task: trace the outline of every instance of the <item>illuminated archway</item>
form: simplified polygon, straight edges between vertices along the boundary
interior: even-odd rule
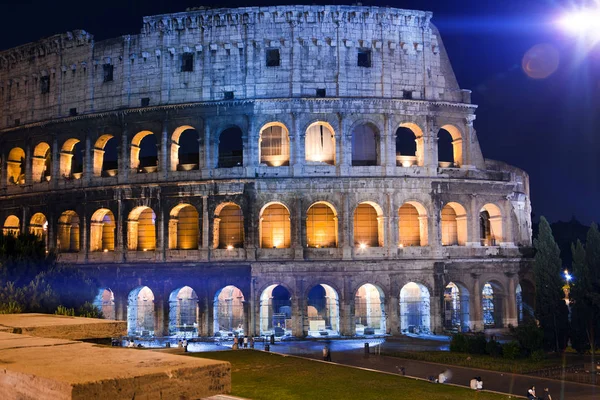
[[[17,217],[13,215],[9,215],[5,220],[3,227],[3,231],[4,235],[8,236],[9,235],[18,236],[20,232],[20,219]]]
[[[242,210],[237,204],[231,203],[220,204],[215,211],[214,226],[214,234],[213,238],[214,242],[214,248],[227,249],[240,248],[244,248],[244,220]]]
[[[354,242],[354,246],[359,248],[374,247],[381,247],[384,245],[382,209],[377,204],[370,202],[363,202],[358,205],[354,213],[354,224],[353,228]]]
[[[308,331],[308,336],[315,337],[326,337],[339,335],[339,297],[336,291],[330,286],[326,284],[318,284],[309,291],[307,299],[307,315],[309,324]]]
[[[444,206],[441,212],[441,237],[443,246],[455,246],[453,245],[465,246],[467,239],[467,216],[465,208],[457,202],[450,202]]]
[[[135,170],[140,173],[149,173],[156,172],[158,169],[157,142],[156,137],[152,131],[141,131],[134,136],[131,143],[130,164],[130,168]]]
[[[42,213],[36,213],[30,218],[29,228],[29,232],[41,238],[46,242],[47,238],[48,222],[46,216]]]
[[[128,230],[127,234],[128,238],[128,249],[131,251],[153,251],[156,247],[156,231],[155,226],[156,220],[156,216],[153,210],[146,206],[139,206],[132,210],[129,215],[128,222]]]
[[[128,297],[127,320],[128,324],[128,334],[132,336],[141,336],[145,337],[154,335],[155,328],[154,323],[154,293],[146,286],[141,286],[131,291]]]
[[[306,227],[307,235],[307,247],[322,248],[337,247],[338,243],[337,239],[338,235],[338,221],[337,214],[333,206],[325,202],[317,202],[310,207],[307,213]]]
[[[92,216],[90,226],[90,251],[94,252],[103,251],[114,251],[115,245],[115,219],[113,214],[109,209],[103,208],[96,211]]]
[[[50,145],[44,142],[40,142],[34,149],[32,161],[32,182],[42,182],[50,179],[52,170],[51,153]]]
[[[83,147],[81,142],[79,139],[71,138],[64,142],[60,154],[60,175],[65,178],[70,179],[72,178],[77,179],[81,178],[83,171]]]
[[[428,246],[428,221],[426,209],[423,205],[417,202],[406,202],[398,210],[399,247],[422,246]]]
[[[460,131],[454,125],[443,125],[438,132],[438,160],[441,167],[461,167],[463,163],[462,136]]]
[[[502,286],[498,283],[493,281],[489,281],[484,284],[482,291],[482,311],[484,328],[502,328],[504,323],[503,319],[504,313],[504,292]]]
[[[114,296],[113,292],[108,288],[100,288],[97,295],[94,299],[93,304],[102,314],[105,319],[112,320],[116,319],[115,305]]]
[[[386,332],[386,321],[385,306],[384,302],[385,298],[384,294],[380,287],[368,283],[363,285],[357,290],[354,303],[355,307],[354,318],[356,335],[384,335]]]
[[[409,282],[401,289],[400,296],[400,305],[401,333],[426,334],[430,333],[430,296],[429,291],[424,285],[413,282]]]
[[[262,208],[260,215],[260,224],[259,228],[260,234],[260,248],[289,248],[291,244],[290,213],[288,209],[281,203],[269,203]]]
[[[80,249],[80,220],[76,212],[71,210],[63,212],[59,218],[58,223],[57,248],[59,252],[78,252]]]
[[[277,122],[273,122],[265,125],[261,130],[259,140],[260,163],[271,167],[285,166],[289,165],[290,149],[289,132],[285,125]]]
[[[470,319],[469,300],[469,293],[465,286],[459,283],[450,282],[445,288],[444,295],[444,329],[448,331],[465,332],[469,330]]]
[[[503,226],[502,215],[499,207],[494,204],[488,203],[482,207],[479,214],[480,236],[481,246],[495,246],[503,242]]]
[[[198,304],[198,298],[195,291],[190,286],[185,286],[172,291],[169,297],[169,335],[181,337],[197,336],[198,328],[197,320]]]
[[[171,171],[181,171],[198,170],[200,165],[199,154],[199,134],[194,127],[186,125],[177,128],[172,135],[170,157],[171,155],[170,166]]]
[[[260,299],[260,335],[275,335],[275,337],[292,336],[292,330],[291,293],[282,285],[273,284],[265,289],[262,293]]]
[[[322,122],[315,122],[309,126],[305,133],[305,158],[307,162],[335,165],[335,136],[333,128],[328,123]]]
[[[396,159],[396,166],[408,167],[417,165],[422,166],[424,162],[423,155],[423,133],[419,126],[413,123],[402,123],[397,129],[395,135]]]
[[[18,147],[11,149],[8,155],[7,162],[7,183],[17,185],[25,184],[25,163],[26,163],[24,150]]]
[[[93,172],[94,176],[116,176],[118,169],[118,156],[119,158],[117,140],[113,135],[105,134],[98,138],[94,146],[93,153],[94,151],[93,160]]]
[[[229,285],[219,290],[214,297],[214,307],[213,311],[214,325],[214,332],[215,336],[225,337],[232,336],[243,336],[246,334],[244,330],[245,323],[244,312],[244,296],[241,290],[233,285]]]
[[[199,239],[199,214],[195,207],[189,204],[179,204],[171,210],[169,222],[169,249],[176,249],[183,250],[198,249]]]

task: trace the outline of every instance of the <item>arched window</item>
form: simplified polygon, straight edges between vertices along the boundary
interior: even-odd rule
[[[446,287],[444,293],[444,329],[448,331],[457,332],[467,332],[470,328],[469,293],[465,286],[459,283],[450,282]]]
[[[483,287],[482,292],[482,304],[484,328],[503,328],[503,292],[502,288],[498,283],[492,282],[486,282]]]
[[[352,166],[373,166],[379,164],[379,131],[371,124],[362,124],[355,128],[352,133]]]
[[[438,158],[440,167],[444,168],[451,167],[459,167],[463,164],[462,155],[462,137],[460,131],[455,127],[451,125],[445,125],[438,131]]]
[[[305,157],[306,161],[317,163],[322,163],[331,165],[335,165],[335,136],[333,130],[330,125],[322,122],[317,122],[311,125],[310,125],[305,134]]]
[[[116,176],[118,169],[118,153],[117,140],[113,135],[105,134],[99,137],[94,146],[94,155],[93,170],[94,176]]]
[[[150,131],[140,131],[133,138],[131,144],[130,167],[140,173],[150,173],[158,171],[157,143],[156,136]]]
[[[50,179],[52,170],[51,156],[51,152],[50,147],[47,143],[41,141],[35,148],[33,153],[32,166],[32,182],[42,182]]]
[[[9,184],[20,185],[25,184],[25,153],[22,148],[17,147],[10,150],[8,155],[7,162],[7,183]]]
[[[245,301],[244,296],[240,289],[233,285],[229,285],[219,290],[214,297],[213,316],[213,323],[215,336],[220,337],[241,336],[245,336],[245,322],[243,306]]]
[[[401,333],[429,334],[431,329],[430,322],[430,295],[429,291],[424,285],[413,282],[409,282],[401,289],[400,296]]]
[[[46,216],[42,213],[35,213],[30,220],[29,229],[30,233],[35,235],[43,239],[47,237],[48,222]]]
[[[225,249],[242,248],[244,247],[244,222],[242,210],[237,204],[229,203],[217,209],[215,220],[215,234],[214,238],[216,243],[213,244],[215,248]]]
[[[114,297],[114,293],[110,289],[106,288],[100,288],[92,304],[102,313],[103,318],[110,320],[116,320],[116,314]]]
[[[133,251],[153,251],[156,247],[156,230],[155,228],[156,216],[153,210],[146,206],[139,206],[131,211],[128,218],[128,250]]]
[[[479,214],[480,230],[480,238],[482,246],[498,246],[503,240],[502,217],[500,208],[494,204],[487,204],[482,207]]]
[[[132,336],[141,336],[146,337],[154,335],[154,293],[146,286],[142,286],[131,291],[128,297],[127,317],[128,327],[128,334]]]
[[[199,134],[192,126],[181,126],[176,129],[172,136],[171,151],[171,171],[181,171],[198,170],[200,165],[199,154]]]
[[[273,203],[264,207],[260,215],[260,248],[289,248],[291,244],[290,214],[288,209],[283,205],[279,203]]]
[[[237,127],[232,127],[222,131],[219,137],[218,154],[218,168],[229,168],[243,166],[243,138],[241,129]]]
[[[79,139],[72,138],[65,141],[61,149],[60,158],[60,168],[61,176],[68,179],[80,179],[83,172],[83,145]]]
[[[272,334],[276,337],[291,336],[292,332],[291,293],[282,285],[273,284],[265,289],[261,295],[260,300],[260,334],[268,336]]]
[[[307,301],[307,313],[309,325],[307,334],[312,337],[335,336],[339,335],[340,316],[339,303],[339,297],[337,291],[327,284],[320,284],[315,286],[309,291]]]
[[[3,230],[4,235],[8,236],[9,235],[18,236],[20,232],[20,222],[19,218],[13,215],[9,215],[6,219],[4,223]]]
[[[458,245],[462,246],[466,245],[467,235],[467,219],[466,212],[463,206],[454,202],[450,202],[444,206],[441,212],[441,221],[442,245],[447,246]]]
[[[198,298],[196,293],[189,285],[172,291],[169,297],[169,336],[187,337],[189,335],[193,337],[197,335],[197,320]]]
[[[79,252],[80,248],[80,221],[77,213],[71,210],[63,212],[59,218],[58,223],[57,247],[59,252]]]
[[[261,129],[260,136],[260,163],[269,166],[275,167],[280,166],[285,166],[289,165],[290,150],[289,149],[289,134],[287,129],[283,124],[277,123],[271,123],[266,125]]]
[[[199,237],[199,214],[194,206],[187,204],[180,204],[172,209],[170,213],[169,226],[169,249],[177,249],[181,250],[198,249]]]
[[[354,306],[355,304],[355,329],[356,335],[386,335],[386,330],[385,297],[380,287],[368,283],[361,286],[356,292]]]
[[[428,242],[428,237],[427,214],[425,209],[420,203],[414,202],[407,202],[400,207],[398,211],[399,245],[401,247],[418,246],[427,246]]]
[[[408,167],[418,165],[423,165],[422,136],[422,131],[416,124],[406,123],[401,125],[396,131],[395,139],[396,153],[396,166]],[[417,137],[422,139],[418,141]]]
[[[115,219],[113,214],[109,209],[103,208],[96,211],[92,216],[90,227],[90,251],[94,252],[105,251],[105,252],[114,251],[115,245]]]
[[[307,247],[322,248],[337,247],[337,221],[338,223],[337,215],[334,208],[327,203],[319,202],[311,206],[307,213],[306,231],[307,231]]]
[[[381,215],[381,210],[378,211],[372,203],[360,203],[354,213],[354,246],[359,248],[374,247],[379,247],[383,246],[383,219],[379,218]]]

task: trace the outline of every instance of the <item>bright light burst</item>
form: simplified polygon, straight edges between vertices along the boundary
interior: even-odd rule
[[[573,11],[567,13],[557,21],[559,25],[565,32],[579,37],[586,38],[596,41],[600,41],[600,6],[597,5],[595,8],[590,8]]]

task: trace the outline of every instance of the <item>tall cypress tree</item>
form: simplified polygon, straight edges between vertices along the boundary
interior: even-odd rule
[[[595,312],[596,310],[590,297],[592,285],[590,274],[586,258],[586,250],[579,239],[576,244],[571,246],[571,251],[573,259],[572,268],[572,273],[574,281],[571,287],[569,296],[571,309],[571,340],[573,348],[582,354],[591,347],[593,350],[595,341]]]
[[[564,299],[562,276],[562,262],[560,256],[560,250],[553,237],[551,227],[545,218],[541,216],[538,236],[534,241],[535,253],[533,270],[536,283],[536,305],[535,314],[544,332],[544,342],[546,349],[560,351],[566,347],[568,335],[568,309]]]

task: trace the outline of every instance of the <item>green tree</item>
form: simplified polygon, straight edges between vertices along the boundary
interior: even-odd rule
[[[589,349],[595,347],[595,342],[596,308],[593,303],[592,295],[592,283],[586,255],[586,250],[579,239],[575,245],[573,245],[571,250],[573,258],[572,267],[572,273],[574,281],[571,287],[569,296],[571,307],[571,340],[573,348],[579,353],[583,353]]]
[[[533,241],[536,252],[533,265],[536,287],[536,299],[535,314],[544,332],[544,345],[548,350],[561,351],[566,347],[568,335],[568,309],[564,299],[562,276],[562,262],[560,256],[560,251],[553,237],[551,227],[545,218],[541,216],[538,237]]]

